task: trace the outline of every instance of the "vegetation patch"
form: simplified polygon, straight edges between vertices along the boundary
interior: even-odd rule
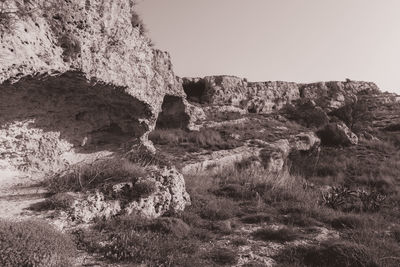
[[[124,182],[130,182],[135,183],[139,177],[143,177],[146,173],[142,167],[123,159],[108,159],[106,160],[100,160],[90,164],[80,165],[75,167],[66,174],[57,175],[49,179],[46,184],[50,193],[75,192],[82,192],[100,187],[105,184],[114,184]]]
[[[40,221],[24,221],[20,222],[0,221],[0,265],[5,267],[22,266],[47,266],[54,267],[63,266],[67,267],[71,265],[70,259],[74,256],[75,250],[75,245],[67,235],[58,232],[45,222]]]
[[[288,227],[284,227],[282,228],[277,229],[269,228],[264,228],[257,230],[254,232],[252,234],[255,239],[257,239],[265,241],[269,241],[286,242],[293,241],[302,236],[292,228]]]

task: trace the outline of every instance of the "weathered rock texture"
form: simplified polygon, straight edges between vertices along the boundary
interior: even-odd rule
[[[255,139],[243,146],[234,149],[217,151],[207,155],[200,156],[199,158],[192,162],[187,163],[181,170],[183,174],[187,175],[208,174],[216,173],[237,167],[237,165],[247,161],[259,165],[263,166],[267,173],[277,174],[282,172],[287,165],[289,153],[294,150],[303,151],[309,151],[319,146],[321,142],[319,138],[312,132],[306,132],[291,136],[286,139],[281,139],[271,143],[261,140]]]
[[[315,101],[317,105],[328,111],[339,108],[348,102],[356,100],[358,95],[368,93],[379,92],[378,88],[374,83],[353,81],[348,80],[344,82],[324,82],[308,84],[299,84],[291,82],[272,81],[266,82],[249,82],[245,79],[232,76],[209,76],[202,78],[186,78],[182,79],[184,90],[190,100],[202,103],[207,103],[213,105],[230,105],[248,110],[248,112],[257,113],[269,113],[280,109],[296,100],[303,98]]]
[[[160,170],[156,169],[151,172],[148,176],[140,178],[135,184],[129,183],[118,184],[113,186],[113,195],[117,195],[124,190],[133,191],[138,184],[144,183],[152,185],[153,190],[150,194],[130,201],[118,199],[107,199],[104,193],[97,189],[91,193],[78,193],[80,194],[67,193],[72,199],[70,207],[66,210],[70,220],[80,222],[89,223],[98,217],[104,217],[108,218],[115,215],[122,214],[136,214],[148,218],[156,218],[168,212],[175,213],[183,211],[185,207],[190,204],[190,198],[185,188],[185,182],[183,176],[173,168],[165,168]]]
[[[0,63],[0,165],[26,171],[56,170],[67,164],[71,163],[68,155],[76,153],[86,154],[111,149],[111,145],[117,145],[138,138],[146,142],[148,133],[155,127],[159,112],[164,108],[161,118],[171,119],[168,107],[180,115],[172,122],[178,126],[195,122],[185,114],[190,110],[186,102],[182,86],[174,75],[170,58],[167,53],[153,49],[148,38],[143,33],[135,20],[133,0],[108,1],[102,0],[30,0],[4,0],[1,7],[4,14],[0,22]]]

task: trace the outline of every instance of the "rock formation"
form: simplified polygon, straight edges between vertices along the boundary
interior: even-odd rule
[[[240,78],[233,76],[210,76],[202,78],[186,78],[182,79],[184,90],[190,100],[217,106],[230,105],[244,109],[252,113],[270,113],[280,109],[286,105],[290,104],[296,100],[303,99],[313,100],[319,106],[328,111],[339,108],[349,102],[357,99],[357,95],[380,92],[378,88],[374,83],[353,81],[348,80],[344,82],[325,82],[306,84],[299,84],[292,82],[271,81],[267,82],[249,82],[245,79]]]
[[[133,0],[110,1],[98,0],[74,0],[70,1],[50,0],[5,0],[1,7],[5,17],[0,20],[0,62],[0,150],[2,154],[0,165],[30,173],[61,169],[79,159],[87,158],[90,153],[105,151],[113,151],[118,145],[132,141],[138,138],[147,144],[147,134],[155,127],[158,114],[163,111],[161,118],[168,118],[168,111],[162,109],[172,107],[181,113],[171,122],[185,128],[194,123],[194,119],[188,116],[187,112],[200,113],[190,106],[184,98],[183,89],[174,74],[169,54],[153,49],[150,40],[143,34],[142,27],[136,20]]]

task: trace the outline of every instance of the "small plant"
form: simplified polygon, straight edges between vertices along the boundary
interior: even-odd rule
[[[322,193],[322,203],[327,206],[333,209],[338,209],[349,201],[349,199],[354,198],[356,195],[356,191],[353,191],[346,187],[342,186],[337,186],[339,187],[332,187],[329,191],[325,192]]]
[[[8,267],[19,266],[47,266],[52,267],[71,266],[70,260],[73,256],[75,251],[75,246],[71,239],[67,236],[54,230],[51,226],[43,222],[35,221],[9,222],[11,221],[0,221],[0,266]]]
[[[375,212],[379,210],[384,202],[386,198],[386,195],[381,194],[376,191],[372,191],[370,192],[363,190],[359,190],[358,195],[361,201],[362,201],[363,209],[365,211],[371,212]]]

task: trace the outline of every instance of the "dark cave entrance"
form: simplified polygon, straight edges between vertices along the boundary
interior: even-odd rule
[[[57,76],[46,76],[26,77],[15,83],[6,82],[0,85],[0,129],[6,127],[11,122],[31,120],[30,127],[41,129],[46,132],[60,132],[60,137],[79,148],[79,152],[92,152],[115,147],[129,140],[140,137],[148,130],[148,126],[140,122],[140,119],[151,118],[151,112],[149,106],[125,92],[123,88],[88,81],[84,75],[78,72],[68,72]]]
[[[187,99],[192,102],[202,103],[206,101],[205,100],[206,82],[202,79],[198,80],[199,81],[185,80],[183,82],[183,89],[187,96]]]
[[[172,129],[170,128],[186,129],[189,123],[190,117],[186,113],[185,109],[185,105],[182,97],[173,96],[169,95],[165,95],[162,106],[162,110],[159,115],[156,124],[156,128],[161,129]]]

